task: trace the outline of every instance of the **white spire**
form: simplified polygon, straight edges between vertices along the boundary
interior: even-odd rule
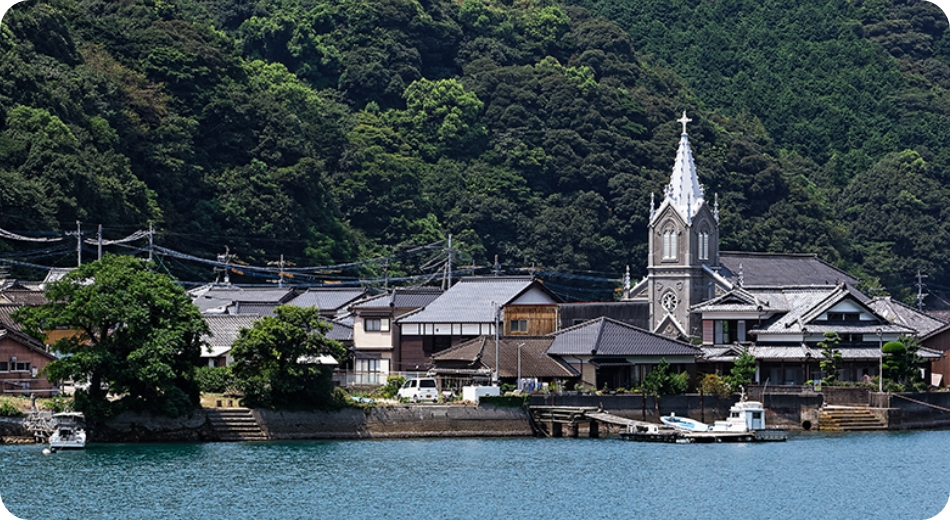
[[[699,182],[685,126],[692,120],[686,116],[685,110],[682,117],[677,121],[683,124],[683,130],[673,169],[670,183],[666,191],[666,198],[681,214],[687,222],[691,221],[695,211],[701,207],[704,201],[704,194],[703,189]]]

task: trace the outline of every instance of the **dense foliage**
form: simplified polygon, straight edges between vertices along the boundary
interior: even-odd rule
[[[76,332],[54,342],[52,348],[63,355],[45,368],[49,380],[73,380],[76,384],[75,406],[93,423],[120,408],[147,409],[173,416],[189,413],[198,405],[199,391],[194,369],[200,360],[203,335],[208,333],[208,327],[184,290],[165,274],[152,272],[145,261],[127,256],[106,255],[102,260],[87,264],[47,286],[48,303],[38,307],[25,307],[17,311],[16,318],[29,333],[39,338],[41,330],[69,329]],[[116,402],[108,400],[110,395],[122,398]]]
[[[284,305],[276,308],[273,316],[264,316],[249,329],[241,329],[230,353],[235,362],[229,367],[237,387],[243,394],[242,405],[253,407],[331,409],[340,405],[331,377],[333,365],[323,365],[318,360],[321,355],[327,355],[339,360],[346,359],[346,350],[338,343],[324,337],[330,326],[320,316],[317,308],[304,308]]]
[[[702,181],[721,202],[723,249],[812,252],[863,275],[868,284],[897,290],[921,268],[935,283],[950,277],[950,259],[941,253],[950,240],[945,218],[950,114],[950,38],[940,9],[923,0],[671,2],[655,0],[574,0],[570,6],[550,0],[182,0],[162,1],[49,0],[17,3],[0,27],[0,228],[22,231],[74,229],[76,220],[104,224],[106,235],[121,236],[155,222],[163,245],[208,258],[229,247],[241,260],[262,264],[282,256],[299,265],[326,265],[390,253],[400,244],[425,244],[454,235],[460,265],[491,265],[496,253],[503,264],[619,278],[627,264],[643,275],[650,193],[661,193],[673,162],[682,109],[695,119],[689,130]],[[210,272],[167,260],[166,268],[191,279],[208,279]],[[22,246],[0,240],[0,252]],[[387,265],[395,273],[413,266]],[[605,297],[575,291],[577,298]]]
[[[822,357],[819,362],[819,366],[822,373],[822,383],[828,385],[834,385],[838,383],[839,371],[842,367],[843,363],[843,356],[841,352],[838,348],[841,342],[840,336],[835,332],[825,332],[823,336],[823,341],[816,344],[821,350]]]

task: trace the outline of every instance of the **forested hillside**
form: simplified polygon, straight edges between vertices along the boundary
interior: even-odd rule
[[[453,235],[457,267],[503,265],[617,280],[628,263],[635,277],[645,271],[646,226],[651,193],[661,193],[672,165],[683,109],[695,120],[688,128],[705,193],[719,195],[724,250],[815,252],[892,290],[911,280],[919,267],[937,283],[949,276],[946,181],[950,114],[950,47],[945,16],[929,2],[759,2],[575,1],[576,5],[524,0],[129,0],[29,0],[11,8],[0,29],[0,228],[24,234],[75,229],[77,219],[116,238],[155,223],[161,245],[208,259],[228,248],[242,261],[262,265],[283,256],[297,265],[328,265],[387,255]],[[211,270],[168,261],[165,266],[186,279],[208,279]],[[394,258],[386,272],[411,274],[423,260]],[[11,259],[32,246],[0,240],[0,256]],[[68,244],[34,262],[69,264]],[[381,277],[381,266],[369,263],[351,276]],[[580,297],[611,297],[608,293],[571,293]]]

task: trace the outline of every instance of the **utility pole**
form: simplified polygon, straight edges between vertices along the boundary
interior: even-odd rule
[[[452,236],[450,233],[448,236],[448,247],[447,272],[447,283],[446,290],[452,286],[452,267],[453,257],[452,240]]]
[[[74,232],[66,232],[66,235],[69,236],[75,235],[77,239],[77,267],[81,267],[82,259],[82,248],[81,225],[81,221],[77,220],[76,222],[77,226],[77,230]]]
[[[103,225],[99,224],[97,234],[97,242],[98,242],[97,246],[98,260],[102,260],[102,249],[103,243],[102,226]]]
[[[153,223],[149,222],[149,240],[148,261],[151,263],[153,260],[154,238],[154,234]]]
[[[924,285],[921,279],[929,277],[926,275],[922,275],[918,268],[917,276],[917,280],[916,285],[918,290],[916,300],[917,298],[917,306],[919,312],[923,312],[923,306],[924,308],[923,300],[930,294],[923,293],[923,289]]]

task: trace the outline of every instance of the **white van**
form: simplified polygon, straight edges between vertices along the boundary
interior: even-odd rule
[[[408,379],[396,394],[399,399],[407,398],[410,402],[427,401],[436,402],[439,398],[439,392],[436,379],[431,378]]]

